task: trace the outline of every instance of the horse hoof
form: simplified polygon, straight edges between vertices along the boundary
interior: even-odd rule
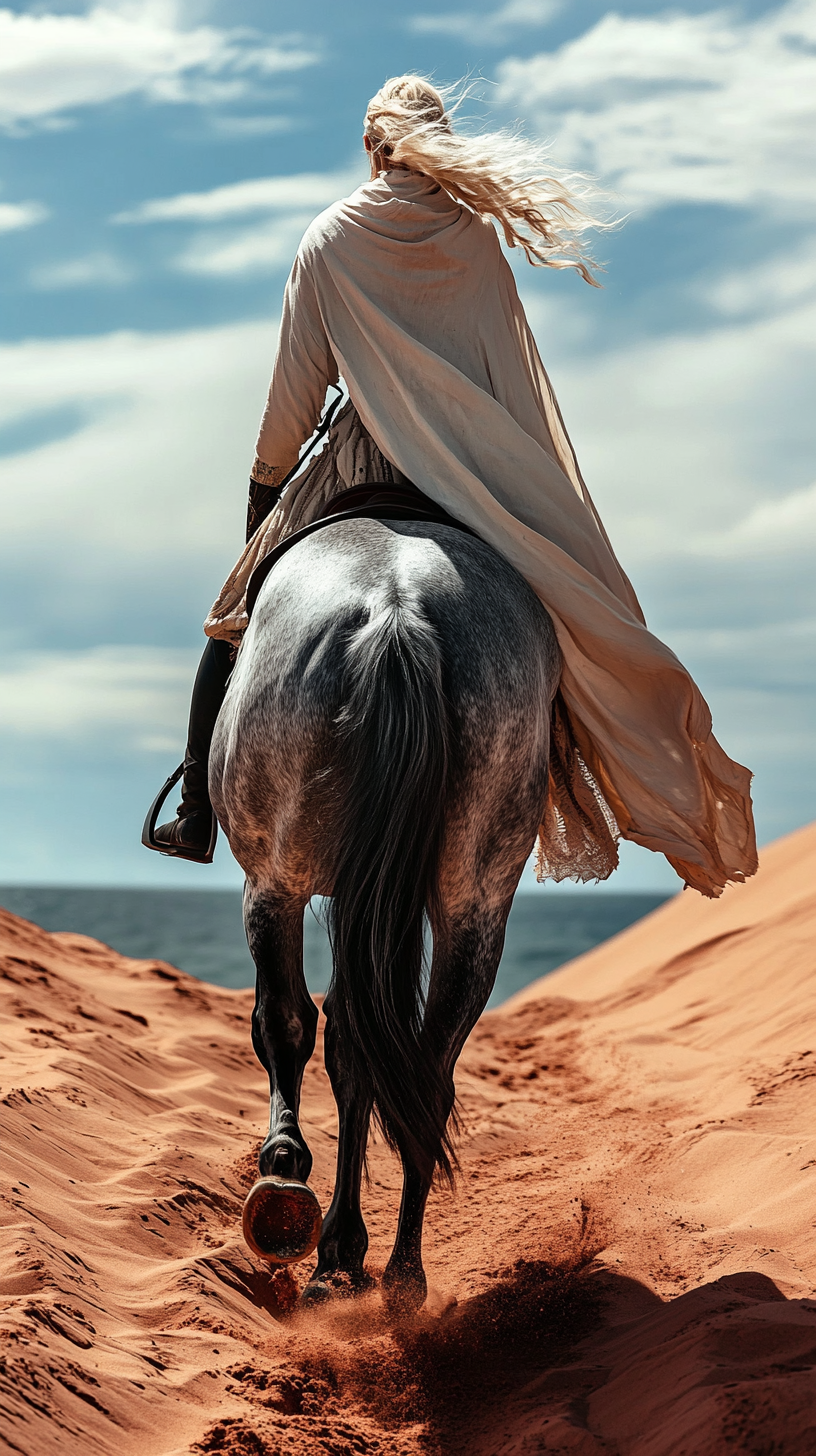
[[[303,1290],[300,1297],[300,1303],[302,1307],[310,1308],[323,1305],[332,1300],[334,1292],[328,1284],[319,1279],[312,1279]]]
[[[350,1272],[343,1269],[314,1274],[302,1292],[301,1305],[323,1304],[327,1301],[348,1300],[367,1294],[376,1287],[377,1281],[365,1270]]]
[[[289,1265],[307,1258],[317,1246],[322,1228],[322,1213],[316,1196],[307,1185],[296,1181],[269,1176],[261,1178],[253,1185],[244,1203],[242,1221],[244,1238],[252,1251],[267,1262],[277,1266]]]

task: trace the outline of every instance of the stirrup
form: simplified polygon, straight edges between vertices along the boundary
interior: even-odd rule
[[[156,841],[155,834],[157,820],[166,801],[173,789],[184,774],[185,765],[183,761],[166,781],[153,802],[145,819],[141,839],[142,844],[149,849],[170,857],[178,857],[197,863],[207,864],[212,862],[218,833],[218,822],[215,813],[211,810],[212,826],[209,844],[206,850],[199,850],[181,845],[175,846]]]

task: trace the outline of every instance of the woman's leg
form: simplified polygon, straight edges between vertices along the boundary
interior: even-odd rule
[[[160,826],[155,831],[155,839],[180,853],[187,848],[197,851],[206,850],[211,837],[213,812],[208,793],[208,759],[215,723],[224,699],[227,684],[234,662],[234,648],[229,641],[208,638],[197,673],[192,694],[181,801],[176,819]]]

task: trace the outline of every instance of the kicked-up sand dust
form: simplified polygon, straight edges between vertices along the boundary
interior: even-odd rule
[[[271,1277],[241,1242],[240,1210],[266,1120],[266,1084],[249,1044],[251,993],[218,990],[157,962],[131,961],[80,935],[48,934],[3,912],[0,921],[2,1013],[2,1256],[0,1262],[0,1450],[32,1456],[174,1456],[218,1452],[233,1456],[524,1456],[555,1452],[579,1456],[813,1456],[816,1438],[816,826],[767,848],[758,877],[712,903],[684,893],[633,928],[483,1017],[460,1059],[457,1080],[463,1124],[458,1191],[433,1193],[425,1228],[428,1307],[414,1320],[389,1325],[377,1294],[300,1314],[294,1306],[310,1265]],[[335,1110],[318,1048],[305,1077],[302,1120],[315,1155],[314,1190],[329,1204],[335,1143]],[[364,1197],[373,1273],[383,1268],[393,1239],[400,1183],[396,1162],[375,1138]]]

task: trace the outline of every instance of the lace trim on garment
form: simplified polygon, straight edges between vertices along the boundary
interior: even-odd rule
[[[559,690],[553,702],[551,721],[550,766],[547,801],[539,831],[536,862],[536,875],[539,881],[570,879],[583,882],[606,879],[618,865],[619,826],[594,777],[579,750],[564,700]]]
[[[281,466],[275,465],[269,465],[263,462],[256,454],[250,474],[252,480],[256,481],[259,485],[277,486],[284,477],[285,472]]]

